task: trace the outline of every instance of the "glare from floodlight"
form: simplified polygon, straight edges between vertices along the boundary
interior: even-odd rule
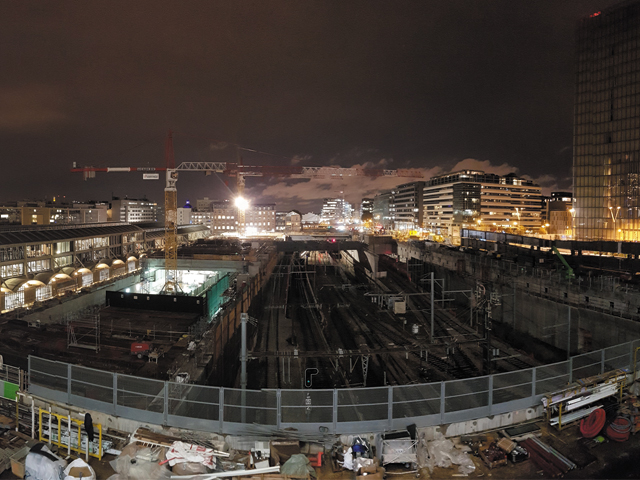
[[[236,197],[235,202],[235,206],[239,209],[244,211],[245,210],[249,207],[249,201],[243,197]]]

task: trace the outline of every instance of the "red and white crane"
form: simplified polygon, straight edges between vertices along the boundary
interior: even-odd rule
[[[320,167],[298,166],[272,166],[264,165],[256,166],[225,162],[183,162],[175,166],[171,131],[168,133],[165,152],[166,167],[76,167],[75,162],[71,171],[82,173],[84,181],[95,177],[96,173],[109,173],[138,172],[146,174],[166,171],[165,197],[165,271],[166,279],[164,291],[174,293],[180,291],[177,264],[177,190],[176,186],[179,172],[203,172],[207,175],[214,173],[237,178],[238,196],[235,204],[239,206],[238,227],[240,235],[245,233],[244,211],[242,198],[246,177],[318,178],[339,180],[349,177],[376,177],[423,178],[423,173],[418,169],[386,169],[355,167],[345,168],[337,166]]]

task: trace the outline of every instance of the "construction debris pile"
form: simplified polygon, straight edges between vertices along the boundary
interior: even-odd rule
[[[36,441],[25,435],[9,428],[16,423],[6,417],[0,415],[0,430],[2,433],[0,436],[0,473],[6,470],[11,469],[14,474],[19,476],[24,477],[24,470],[25,460],[30,448],[36,444]]]
[[[108,480],[138,480],[171,478],[177,476],[203,475],[197,478],[209,479],[228,477],[240,477],[279,472],[281,466],[257,465],[258,459],[251,451],[238,451],[228,448],[224,441],[208,440],[193,437],[183,438],[157,433],[145,428],[139,428],[131,435],[130,442],[110,464],[115,472]]]

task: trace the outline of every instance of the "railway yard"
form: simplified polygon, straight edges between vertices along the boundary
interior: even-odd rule
[[[448,294],[436,281],[435,294],[436,301],[433,342],[430,337],[431,325],[431,308],[429,288],[424,281],[412,282],[406,273],[393,267],[387,268],[387,276],[373,281],[357,270],[348,273],[340,259],[349,253],[306,252],[301,255],[289,253],[280,259],[265,290],[267,300],[258,318],[254,319],[254,342],[249,344],[249,389],[272,388],[293,389],[309,387],[313,389],[413,384],[474,377],[485,374],[487,365],[484,361],[486,341],[484,321],[474,323],[468,296]],[[490,347],[499,353],[491,363],[492,373],[508,372],[539,365],[529,352],[518,351],[494,337]],[[390,306],[401,292],[406,300],[406,312],[396,314]]]

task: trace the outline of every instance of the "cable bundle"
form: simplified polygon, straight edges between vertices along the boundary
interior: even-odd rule
[[[590,439],[596,437],[604,427],[606,419],[606,413],[604,409],[598,408],[591,413],[587,418],[581,420],[580,425],[580,431],[583,437]]]
[[[619,442],[623,442],[628,440],[630,433],[632,424],[631,423],[631,419],[627,415],[623,416],[618,416],[606,429],[606,435],[612,440]]]

